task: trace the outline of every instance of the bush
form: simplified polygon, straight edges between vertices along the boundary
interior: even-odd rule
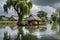
[[[47,13],[44,11],[38,11],[38,12],[37,16],[41,18],[43,17],[47,17]]]

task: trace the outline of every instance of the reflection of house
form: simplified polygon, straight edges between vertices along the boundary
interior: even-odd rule
[[[37,16],[35,15],[30,15],[30,16],[26,18],[26,21],[29,22],[27,23],[31,25],[34,24],[32,25],[36,24],[40,24],[41,19]]]
[[[11,21],[17,21],[18,20],[18,16],[13,16],[13,14],[10,18]]]
[[[14,25],[12,25],[10,26],[11,30],[16,30],[18,26]]]

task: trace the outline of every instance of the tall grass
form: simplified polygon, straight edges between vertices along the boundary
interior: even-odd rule
[[[7,24],[8,25],[13,24],[17,24],[17,21],[0,21],[0,25],[6,25]]]

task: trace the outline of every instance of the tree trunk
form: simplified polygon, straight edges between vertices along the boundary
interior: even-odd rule
[[[23,25],[22,21],[19,16],[18,23],[17,22],[18,26],[21,25]]]
[[[19,12],[18,17],[19,17],[18,21],[17,25],[18,23],[18,26],[22,26],[23,24],[23,19],[24,15],[22,13],[22,16]]]

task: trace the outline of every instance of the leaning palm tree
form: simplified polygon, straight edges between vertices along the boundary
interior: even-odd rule
[[[23,20],[24,16],[30,14],[30,9],[32,8],[32,4],[31,0],[7,0],[6,3],[5,5],[4,3],[3,9],[4,7],[4,12],[8,13],[8,8],[9,10],[12,6],[13,8],[17,13],[19,18],[18,21],[18,25],[21,25]]]

